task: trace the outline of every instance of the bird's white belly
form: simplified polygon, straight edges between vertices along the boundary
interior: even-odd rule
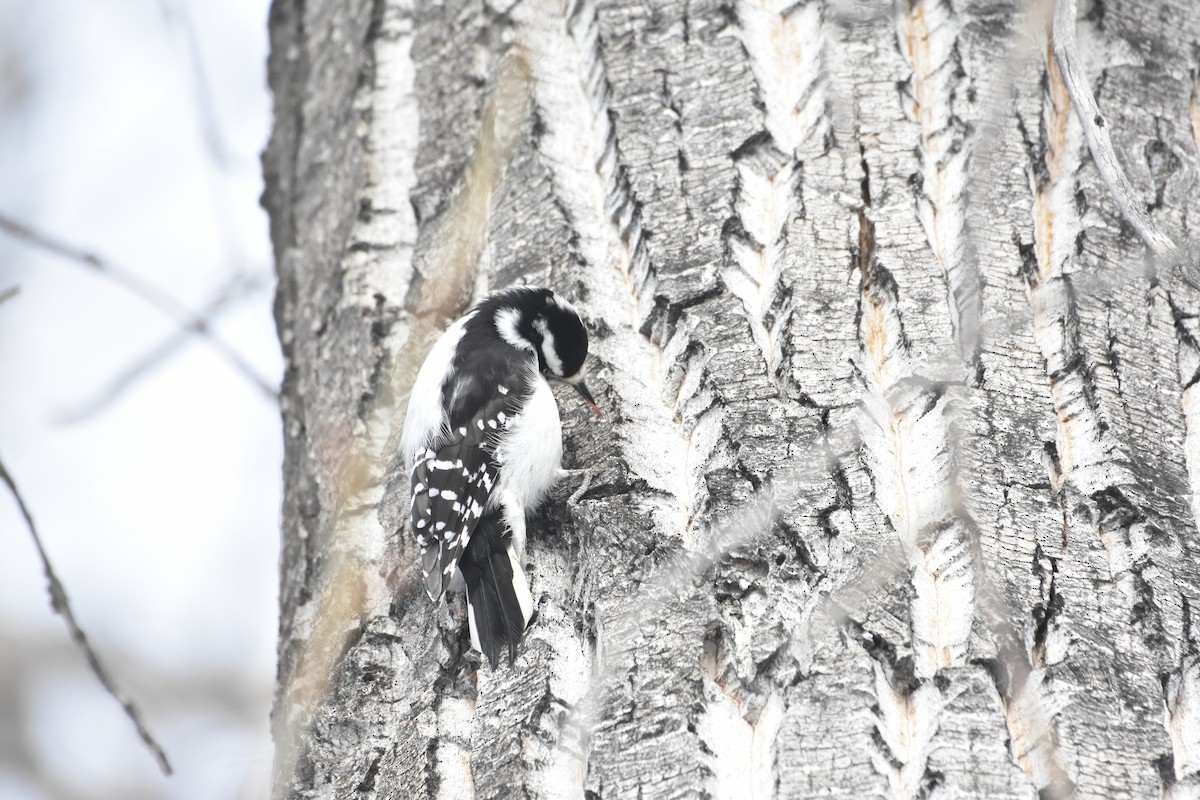
[[[558,478],[562,456],[562,438],[561,423],[556,402],[550,386],[542,376],[538,375],[531,396],[517,417],[510,425],[497,450],[497,458],[501,466],[498,490],[499,500],[512,511],[519,509],[523,513],[533,510]]]

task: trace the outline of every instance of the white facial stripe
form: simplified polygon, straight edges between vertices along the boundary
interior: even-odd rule
[[[497,331],[503,340],[515,348],[533,351],[533,344],[520,335],[518,328],[521,313],[515,308],[505,308],[498,311],[495,316],[495,324]]]
[[[547,300],[552,303],[564,311],[577,316],[577,313],[573,306],[567,301],[556,294],[551,294]]]
[[[553,335],[550,333],[548,324],[544,318],[538,317],[534,322],[534,327],[543,336],[542,349],[542,353],[548,366],[554,374],[559,376],[563,375],[563,365],[555,349]]]

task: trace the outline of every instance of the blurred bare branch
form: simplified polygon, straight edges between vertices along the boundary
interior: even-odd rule
[[[15,285],[0,291],[0,305],[16,297],[20,292],[20,285]]]
[[[86,267],[109,278],[174,320],[181,329],[188,331],[202,339],[231,366],[272,400],[278,400],[278,395],[274,387],[243,359],[237,350],[214,334],[203,317],[195,314],[173,297],[136,274],[94,254],[35,230],[0,213],[0,229],[19,240]]]
[[[203,137],[207,148],[215,163],[222,169],[228,169],[234,161],[225,142],[218,119],[215,102],[205,68],[198,36],[187,6],[187,0],[170,1],[160,0],[160,6],[168,25],[178,28],[183,38],[196,108],[199,114]]]
[[[80,422],[102,411],[133,385],[158,365],[166,361],[191,339],[191,331],[181,330],[166,338],[114,377],[106,386],[91,397],[59,415],[60,421],[70,423]],[[263,286],[265,279],[263,274],[240,273],[234,276],[199,313],[199,317],[208,321]]]
[[[172,775],[172,769],[163,748],[149,730],[139,709],[116,685],[111,673],[100,659],[75,617],[63,585],[53,568],[29,510],[13,479],[1,459],[0,461],[0,481],[5,484],[16,502],[36,547],[48,584],[52,608],[64,619],[72,639],[83,653],[91,669],[107,692],[121,705],[126,715],[133,723],[139,736],[155,758],[164,775]]]

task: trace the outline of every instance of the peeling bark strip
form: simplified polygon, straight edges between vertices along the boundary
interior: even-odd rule
[[[724,232],[732,257],[723,277],[731,292],[741,300],[756,343],[763,355],[769,377],[781,388],[781,338],[793,312],[784,287],[786,230],[796,209],[802,157],[818,155],[824,148],[829,125],[826,113],[825,80],[821,55],[824,44],[820,0],[795,5],[789,0],[743,0],[737,5],[738,31],[750,61],[764,109],[764,134],[750,138],[734,155],[738,173],[734,216]]]
[[[820,154],[826,147],[829,124],[826,106],[827,79],[822,58],[825,41],[823,26],[823,0],[810,0],[798,3],[791,0],[739,0],[736,9],[739,35],[744,45],[764,109],[764,126],[779,149],[802,159]]]
[[[1186,428],[1184,443],[1184,456],[1189,478],[1190,504],[1194,520],[1200,520],[1200,315],[1187,313],[1171,299],[1171,309],[1175,323],[1179,380],[1183,390],[1181,397]]]
[[[1057,418],[1056,454],[1058,475],[1054,477],[1055,488],[1068,479],[1087,496],[1111,487],[1134,482],[1124,463],[1128,460],[1112,436],[1095,399],[1090,365],[1079,337],[1075,294],[1066,271],[1075,251],[1081,224],[1076,206],[1082,139],[1078,120],[1071,111],[1070,97],[1056,63],[1047,53],[1046,81],[1042,125],[1045,135],[1043,164],[1034,164],[1030,171],[1034,218],[1035,263],[1024,275],[1033,316],[1034,335],[1043,356]]]
[[[874,482],[877,502],[896,532],[913,571],[912,633],[917,675],[929,680],[941,669],[963,664],[973,618],[974,598],[973,569],[966,531],[954,513],[946,403],[942,390],[922,377],[909,359],[909,348],[898,312],[897,287],[890,273],[872,257],[874,231],[864,212],[860,214],[866,232],[861,241],[862,294],[860,332],[865,389],[858,423]]]
[[[1184,634],[1179,667],[1163,678],[1164,722],[1171,741],[1173,761],[1173,774],[1178,786],[1171,796],[1200,797],[1200,634],[1192,607],[1195,600],[1183,595],[1180,600],[1184,613]],[[1186,428],[1184,455],[1189,477],[1190,503],[1194,522],[1200,519],[1200,343],[1198,339],[1200,320],[1196,314],[1186,314],[1171,301],[1171,308],[1175,321],[1178,346],[1177,357],[1183,391],[1182,399]]]
[[[886,747],[871,754],[877,770],[888,778],[892,797],[901,800],[910,800],[921,795],[926,783],[926,767],[944,701],[940,691],[932,682],[923,682],[911,691],[897,690],[880,665],[875,665],[875,692],[879,708],[876,724],[882,742]]]
[[[966,105],[970,82],[956,48],[961,26],[949,0],[902,0],[896,4],[897,33],[901,52],[912,69],[912,77],[902,89],[905,112],[920,125],[919,153],[922,169],[913,184],[919,216],[930,246],[946,276],[951,319],[962,357],[973,362],[978,344],[979,278],[968,252],[967,213],[967,189],[970,154],[969,131],[958,110]]]
[[[1144,206],[1127,177],[1116,156],[1107,125],[1098,107],[1084,72],[1075,36],[1076,18],[1076,0],[1055,0],[1052,43],[1059,77],[1079,116],[1081,129],[1095,163],[1122,214],[1156,256],[1171,257],[1177,249],[1169,237],[1162,233],[1146,212]]]
[[[1057,735],[1053,719],[1066,702],[1060,697],[1053,705],[1045,690],[1045,669],[1031,670],[1024,682],[1013,690],[1010,697],[1002,698],[1005,723],[1010,737],[1009,748],[1014,762],[1023,770],[1043,796],[1057,800],[1072,797],[1072,785],[1059,764],[1057,752]]]
[[[781,335],[786,330],[791,314],[790,304],[783,292],[785,229],[792,215],[798,175],[796,162],[789,156],[782,154],[767,141],[747,144],[736,156],[738,179],[735,207],[737,216],[730,221],[726,235],[732,256],[730,267],[723,272],[724,279],[731,292],[741,300],[755,341],[763,355],[769,377],[781,388]]]

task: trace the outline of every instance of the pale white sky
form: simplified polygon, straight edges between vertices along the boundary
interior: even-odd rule
[[[68,643],[65,626],[50,610],[39,563],[12,501],[0,491],[0,743],[0,798],[229,798],[262,796],[270,759],[267,719],[274,668],[281,443],[278,407],[209,348],[193,338],[114,397],[83,415],[119,376],[176,334],[171,318],[104,277],[0,234],[0,290],[18,284],[21,294],[0,306],[0,454],[21,487],[82,624],[126,691],[138,701],[176,766],[177,777],[163,780],[127,721]],[[105,257],[167,291],[189,308],[200,310],[238,275],[258,282],[256,288],[222,309],[212,326],[272,385],[282,369],[271,313],[273,274],[258,157],[270,129],[270,101],[265,86],[267,0],[0,0],[0,213]]]

